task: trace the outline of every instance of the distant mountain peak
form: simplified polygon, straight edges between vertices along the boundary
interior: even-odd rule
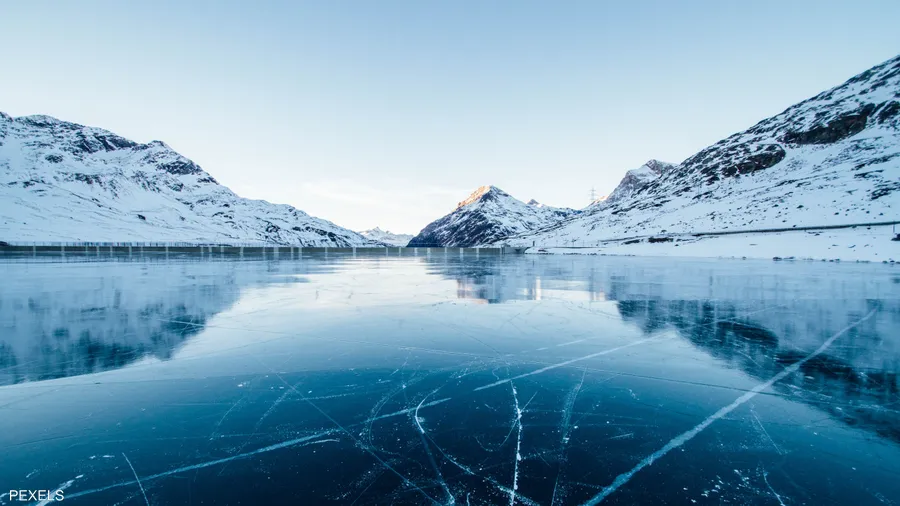
[[[627,174],[640,175],[646,175],[654,177],[660,176],[664,173],[669,171],[676,167],[676,164],[661,161],[655,159],[651,159],[638,168],[628,171]]]
[[[172,150],[172,148],[164,142],[160,140],[153,140],[146,145],[151,146],[155,146],[163,148],[168,150]]]
[[[655,159],[651,159],[638,168],[627,171],[621,182],[609,196],[601,200],[598,199],[595,203],[599,203],[610,204],[635,195],[639,194],[646,186],[650,182],[673,170],[677,165],[660,161]]]
[[[507,193],[495,186],[491,185],[486,185],[478,188],[465,199],[457,204],[456,209],[481,201],[486,201],[493,200],[498,197],[511,197]]]
[[[656,159],[652,159],[643,164],[645,166],[657,170],[664,171],[662,170],[667,170],[675,166],[675,164],[658,160]]]
[[[393,233],[389,231],[383,230],[376,226],[375,228],[358,232],[360,234],[368,239],[392,246],[406,246],[413,237],[411,234],[401,234]]]
[[[651,160],[647,160],[647,162],[640,166],[640,168],[633,170],[643,170],[641,169],[649,170],[657,175],[661,175],[662,173],[667,172],[671,170],[676,167],[676,164],[667,162],[660,161],[660,160],[653,159]]]
[[[455,210],[429,224],[408,243],[409,247],[470,246],[490,243],[515,235],[554,225],[560,221],[576,213],[573,209],[552,207],[541,204],[533,199],[526,204],[494,186],[482,186],[457,205]]]

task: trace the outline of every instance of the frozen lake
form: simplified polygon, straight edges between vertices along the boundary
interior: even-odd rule
[[[66,504],[534,504],[899,504],[900,495],[900,267],[872,264],[513,255],[465,258],[437,253],[427,257],[316,255],[294,261],[167,260],[4,259],[0,269],[0,504],[12,504],[9,489],[63,489]]]

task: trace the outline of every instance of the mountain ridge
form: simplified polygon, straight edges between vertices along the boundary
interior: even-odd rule
[[[652,158],[637,169],[628,170],[623,178],[614,190],[601,201],[604,205],[609,205],[633,195],[647,185],[651,181],[674,169],[677,165],[670,163],[660,161]]]
[[[897,216],[900,201],[900,55],[886,61],[754,125],[717,142],[658,174],[630,184],[619,196],[591,205],[573,218],[505,241],[513,245],[587,243],[621,237],[640,235],[762,229],[885,221]]]
[[[375,228],[357,232],[361,235],[369,239],[389,246],[402,247],[406,246],[414,236],[410,234],[398,234],[375,227]]]
[[[44,115],[15,117],[0,112],[0,233],[6,241],[155,241],[235,243],[242,242],[344,247],[374,244],[360,235],[288,205],[242,198],[220,184],[198,165],[158,140],[142,144],[117,135],[105,129],[77,124]]]
[[[412,247],[473,246],[485,244],[527,231],[544,227],[572,215],[577,211],[566,208],[558,208],[540,204],[533,200],[527,204],[513,197],[496,186],[486,185],[478,188],[456,206],[452,212],[434,221],[428,225],[407,244]]]

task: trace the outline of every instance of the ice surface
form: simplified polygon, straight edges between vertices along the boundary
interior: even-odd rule
[[[895,266],[879,264],[564,256],[463,256],[440,249],[420,256],[308,255],[299,260],[5,259],[0,271],[0,488],[62,489],[71,504],[309,503],[370,504],[711,504],[880,504],[900,498],[900,384],[900,273]]]

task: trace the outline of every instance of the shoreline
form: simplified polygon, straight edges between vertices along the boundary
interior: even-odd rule
[[[716,235],[708,234],[700,236],[686,234],[678,236],[650,237],[643,239],[629,239],[611,240],[597,246],[576,247],[556,246],[536,246],[527,248],[526,254],[563,254],[633,256],[679,257],[821,261],[846,261],[895,263],[900,260],[900,241],[894,240],[896,236],[892,226],[872,226],[864,228],[852,228],[754,233],[737,233]]]

